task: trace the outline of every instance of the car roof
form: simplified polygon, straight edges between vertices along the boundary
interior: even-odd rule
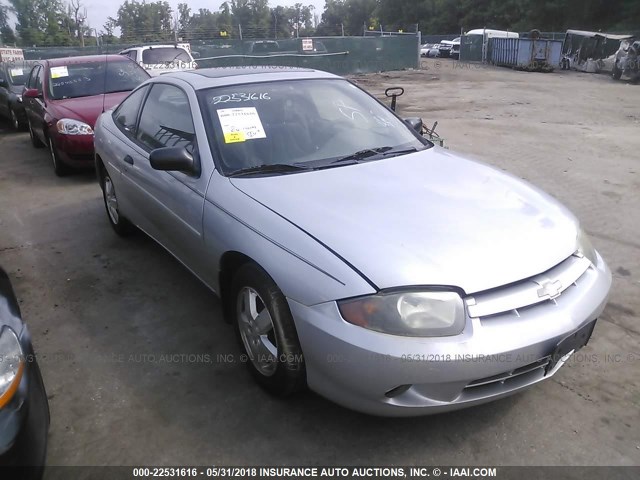
[[[269,66],[257,66],[253,67],[219,67],[167,73],[154,78],[153,81],[161,81],[166,78],[174,78],[179,79],[189,84],[196,90],[220,86],[227,86],[239,84],[305,79],[342,78],[333,74],[319,70],[291,67]]]
[[[174,48],[179,49],[186,50],[184,46],[183,45],[167,44],[155,44],[151,45],[137,45],[128,47],[121,51],[140,50],[146,49],[165,48]]]
[[[115,54],[111,54],[107,55],[92,55],[84,56],[66,57],[44,60],[43,62],[47,63],[50,67],[62,66],[80,63],[98,63],[105,62],[107,59],[109,62],[116,61],[131,61],[129,58]]]

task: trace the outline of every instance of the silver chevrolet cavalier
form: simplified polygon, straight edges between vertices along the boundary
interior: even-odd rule
[[[320,71],[264,67],[212,69],[167,74],[144,82],[114,110],[102,114],[95,127],[96,167],[109,223],[119,235],[140,229],[157,241],[222,299],[226,318],[233,322],[250,371],[258,382],[269,391],[284,396],[307,387],[341,405],[371,414],[393,416],[421,415],[467,407],[504,397],[554,375],[571,354],[586,344],[605,305],[611,285],[611,273],[571,213],[553,198],[520,179],[431,144],[417,132],[419,121],[404,121],[373,97],[345,79]]]

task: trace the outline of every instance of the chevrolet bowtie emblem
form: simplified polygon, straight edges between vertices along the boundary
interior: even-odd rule
[[[541,298],[548,297],[551,299],[555,298],[560,295],[562,286],[561,281],[558,280],[554,281],[547,281],[541,284],[539,284],[541,288],[537,289],[537,295]]]

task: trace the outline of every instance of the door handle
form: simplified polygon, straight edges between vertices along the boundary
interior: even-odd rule
[[[134,164],[134,160],[133,159],[130,155],[126,155],[123,160],[128,164],[132,165]]]

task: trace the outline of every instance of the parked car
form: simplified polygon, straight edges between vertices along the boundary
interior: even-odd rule
[[[280,46],[278,42],[274,40],[259,40],[250,42],[247,46],[247,54],[267,54],[280,52]]]
[[[612,71],[612,76],[615,80],[619,80],[624,75],[635,81],[640,81],[640,40],[636,40],[634,41],[622,41],[619,49],[615,56],[615,59]]]
[[[421,119],[401,119],[373,97],[345,79],[315,70],[265,68],[211,69],[169,74],[148,81],[129,95],[115,111],[102,114],[96,125],[96,166],[108,220],[116,233],[125,235],[137,226],[163,246],[222,298],[225,314],[234,324],[250,372],[265,389],[284,396],[307,386],[329,399],[353,409],[380,415],[420,415],[470,406],[506,396],[553,376],[572,353],[585,345],[606,302],[612,275],[572,214],[556,200],[518,178],[433,145],[416,132],[422,127]]]
[[[0,115],[10,120],[11,126],[16,130],[26,127],[26,116],[23,104],[22,93],[28,74],[34,62],[12,62],[0,63]]]
[[[31,71],[24,90],[23,99],[32,144],[37,148],[45,146],[49,148],[55,173],[60,176],[69,172],[70,168],[80,168],[93,165],[93,128],[98,115],[119,103],[132,90],[150,76],[134,62],[125,57],[117,55],[95,55],[44,60],[37,63]]]
[[[28,328],[22,321],[20,310],[9,278],[6,272],[0,267],[0,469],[3,473],[3,478],[41,479],[45,462],[49,421],[49,409],[47,397]],[[17,467],[12,470],[6,467]]]
[[[191,53],[190,44],[175,44],[173,45],[144,45],[131,47],[120,52],[120,55],[126,56],[138,64],[148,72],[152,76],[160,75],[169,72],[196,69],[197,65]]]
[[[460,36],[451,41],[447,40],[442,40],[439,45],[438,50],[439,48],[439,57],[453,57],[452,53],[454,53],[457,51],[459,57]],[[457,46],[457,49],[454,49],[454,46]]]
[[[450,56],[455,59],[459,59],[460,57],[460,52],[461,40],[461,38],[454,39],[453,43],[451,46]]]
[[[434,44],[426,43],[428,44],[423,44],[421,47],[420,53],[422,57],[438,57],[439,55],[439,44]]]

